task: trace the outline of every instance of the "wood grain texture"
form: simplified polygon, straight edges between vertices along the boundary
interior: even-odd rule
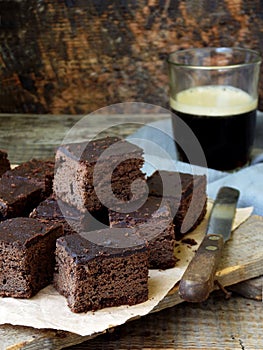
[[[251,299],[262,301],[263,297],[263,276],[260,276],[260,277],[247,280],[231,286],[229,289],[234,292],[235,292],[244,297]]]
[[[168,53],[181,48],[211,46],[239,46],[256,49],[263,53],[262,31],[263,25],[263,3],[258,0],[247,1],[243,0],[188,0],[164,1],[148,0],[129,1],[65,0],[54,1],[48,0],[29,0],[25,2],[17,0],[0,0],[0,112],[71,114],[87,113],[113,103],[128,101],[141,101],[164,106],[168,106],[168,83],[166,61]],[[263,83],[261,78],[260,87],[260,109],[263,109]]]
[[[129,123],[129,115],[123,115],[117,114],[107,115],[107,121],[112,127],[108,129],[98,121],[96,114],[89,118],[88,126],[83,130],[82,126],[78,127],[78,122],[82,119],[83,115],[60,115],[0,114],[0,149],[4,149],[8,150],[8,155],[9,159],[12,164],[19,164],[34,158],[44,158],[54,157],[56,150],[72,127],[74,127],[76,137],[85,140],[91,139],[96,137],[113,136],[118,136],[124,138],[133,133],[145,124],[156,121],[165,120],[170,117],[168,114],[156,114],[151,113],[145,114],[133,115],[133,120],[137,119],[139,122]],[[104,129],[103,133],[100,132]]]
[[[226,301],[221,293],[216,293],[207,301],[203,303],[192,305],[184,303],[158,313],[149,315],[141,319],[115,329],[113,333],[107,334],[67,349],[82,350],[86,349],[93,350],[126,350],[130,349],[135,350],[194,350],[198,349],[207,350],[242,350],[240,349],[258,350],[263,348],[263,339],[261,333],[263,316],[262,309],[262,303],[255,301],[248,301],[242,298],[236,297]]]
[[[194,305],[183,303],[157,313],[148,315],[138,320],[132,321],[113,330],[88,341],[73,334],[51,331],[40,331],[32,329],[23,329],[23,327],[12,327],[8,325],[2,326],[0,330],[1,342],[1,350],[49,350],[53,349],[82,350],[86,349],[93,350],[175,350],[194,350],[198,349],[221,350],[241,350],[243,345],[245,349],[262,350],[263,345],[262,330],[263,315],[261,302],[250,300],[235,296],[227,302],[221,292],[215,292],[206,302]],[[8,340],[3,330],[12,336]],[[17,347],[13,344],[17,338]],[[6,346],[3,346],[3,338]],[[74,346],[70,344],[79,344]]]
[[[263,340],[261,328],[257,322],[262,322],[262,303],[245,299],[233,298],[230,302],[222,301],[216,304],[212,295],[205,303],[187,304],[177,309],[173,306],[183,303],[178,294],[178,285],[176,285],[152,312],[157,315],[148,317],[155,323],[149,328],[148,323],[149,319],[145,317],[139,321],[140,326],[136,328],[133,324],[121,326],[116,328],[121,340],[113,345],[109,345],[107,336],[98,338],[98,340],[91,341],[85,345],[87,349],[118,349],[128,350],[133,343],[132,349],[178,349],[182,348],[187,349],[238,349],[238,339],[246,339],[248,349],[262,349],[263,342],[257,347],[252,347],[256,344],[254,338]],[[236,230],[232,238],[232,243],[227,242],[217,274],[218,279],[222,285],[226,286],[258,276],[263,275],[263,260],[262,245],[263,217],[252,216]],[[78,336],[72,333],[49,330],[38,330],[22,327],[12,327],[4,324],[0,329],[0,349],[19,349],[23,350],[30,349],[39,350],[45,348],[57,350],[70,345],[81,343],[90,338]],[[166,333],[161,331],[170,324],[169,342]],[[127,332],[132,335],[125,339],[125,327],[127,327]],[[159,311],[165,310],[159,320]],[[250,306],[255,311],[250,315]],[[131,337],[138,338],[131,343]],[[217,344],[216,339],[220,339],[221,343]],[[206,328],[209,333],[209,338],[207,338]],[[159,337],[158,343],[154,341]],[[152,334],[148,339],[147,334]],[[147,340],[142,340],[144,335]],[[145,333],[141,333],[142,328]],[[253,333],[253,338],[249,337]]]

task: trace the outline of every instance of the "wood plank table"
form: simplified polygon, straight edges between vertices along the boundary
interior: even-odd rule
[[[262,287],[262,277],[260,277],[233,285],[230,289],[234,291],[232,298],[225,300],[223,293],[215,290],[206,302],[197,304],[178,303],[177,285],[157,307],[154,312],[137,320],[129,322],[93,339],[87,339],[74,334],[61,331],[49,330],[39,330],[27,327],[22,327],[7,325],[0,326],[0,349],[60,349],[65,348],[72,349],[97,349],[125,350],[132,349],[164,349],[186,349],[190,350],[199,349],[258,349],[263,350],[263,334],[262,330],[263,320]],[[8,150],[10,160],[14,165],[32,158],[44,158],[52,156],[56,148],[62,141],[66,133],[82,116],[19,115],[18,115],[0,115],[0,147]],[[125,137],[142,126],[133,122],[122,127],[119,125],[110,132]],[[144,123],[167,118],[167,115],[158,115],[145,114]],[[94,137],[100,130],[94,117],[91,121],[89,134]],[[113,115],[107,117],[114,123],[121,118],[128,123],[128,116],[123,115],[119,116]],[[255,153],[260,151],[263,146],[263,140],[259,136],[256,141]],[[253,276],[248,267],[244,276],[238,276],[237,281]],[[251,217],[248,225],[257,221],[261,222],[263,218]],[[261,264],[257,269],[257,276],[262,275]],[[261,126],[257,131],[257,135],[263,135]],[[263,225],[259,229],[263,234]]]

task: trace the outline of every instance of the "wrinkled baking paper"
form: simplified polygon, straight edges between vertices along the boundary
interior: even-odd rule
[[[66,299],[57,293],[55,289],[50,285],[42,290],[34,297],[30,299],[0,298],[0,324],[8,323],[14,325],[19,325],[28,326],[36,328],[47,328],[67,331],[84,336],[91,335],[98,332],[102,332],[109,328],[123,324],[128,320],[148,314],[167,294],[172,287],[179,281],[194,253],[203,238],[207,222],[207,218],[211,209],[211,202],[209,202],[207,214],[205,218],[196,230],[186,236],[195,240],[199,244],[191,246],[185,244],[181,244],[176,248],[179,259],[176,267],[162,271],[158,270],[150,270],[149,275],[149,298],[147,302],[132,306],[122,306],[102,309],[95,312],[90,312],[78,314],[71,312],[67,305]],[[235,229],[251,215],[253,208],[243,208],[237,210],[235,221],[233,227]]]

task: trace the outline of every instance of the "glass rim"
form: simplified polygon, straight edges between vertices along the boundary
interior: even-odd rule
[[[244,48],[238,47],[203,47],[199,48],[191,48],[179,50],[174,51],[169,54],[167,60],[168,64],[170,64],[174,66],[179,67],[190,69],[210,70],[221,69],[226,69],[224,70],[231,69],[246,66],[258,64],[262,63],[262,59],[259,52],[255,50],[251,49]],[[208,65],[190,64],[179,62],[171,58],[177,54],[183,53],[198,52],[207,52],[212,51],[220,53],[229,52],[241,52],[245,53],[246,52],[251,54],[251,61],[245,61],[241,63],[222,65]]]

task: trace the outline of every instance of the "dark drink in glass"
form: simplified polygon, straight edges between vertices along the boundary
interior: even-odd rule
[[[176,100],[170,99],[170,104],[172,111],[186,123],[191,129],[197,138],[204,152],[208,167],[220,170],[232,170],[242,167],[248,163],[253,145],[256,121],[256,111],[257,101],[250,96],[245,92],[239,89],[227,86],[204,86],[192,88],[181,92],[177,95]],[[181,160],[188,162],[187,156],[177,143],[178,152]],[[173,118],[173,129],[177,127],[176,122],[176,118]]]
[[[213,48],[206,47],[181,50],[171,53],[168,58],[170,94],[170,106],[173,113],[173,126],[174,136],[181,160],[206,167],[203,160],[205,159],[208,167],[219,170],[233,171],[249,163],[254,137],[256,122],[256,115],[258,96],[258,82],[261,58],[258,52],[252,50],[240,48],[229,48],[225,47]]]

